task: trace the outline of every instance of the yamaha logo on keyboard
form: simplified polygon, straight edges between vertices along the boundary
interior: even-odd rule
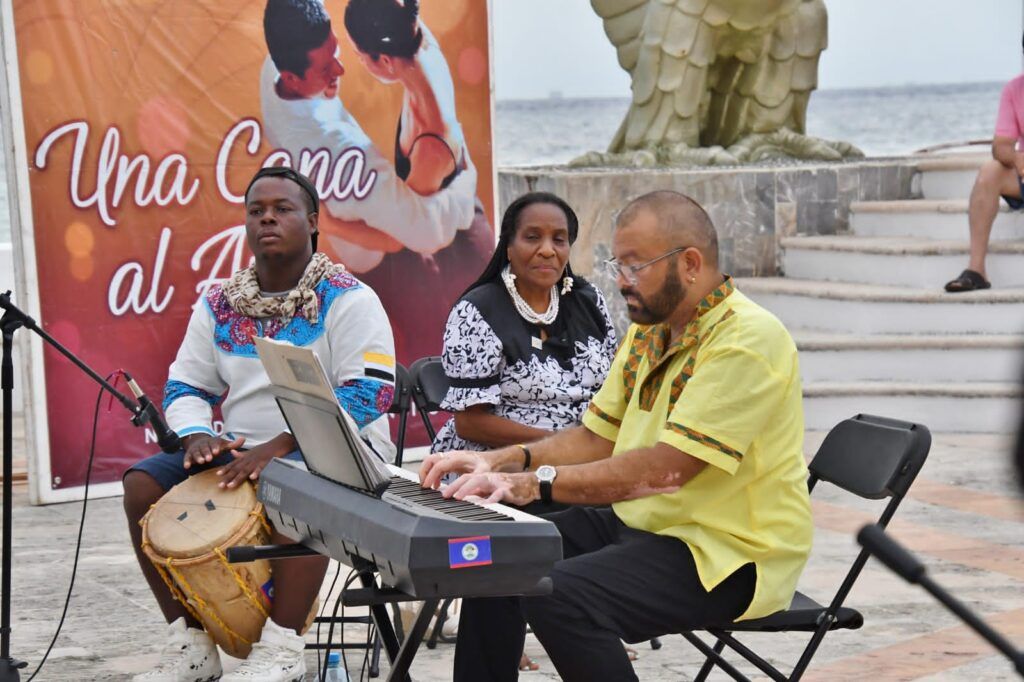
[[[448,540],[449,550],[449,562],[450,568],[461,568],[488,565],[492,564],[491,547],[491,536],[476,536],[465,538],[454,538]]]
[[[261,483],[261,495],[259,496],[265,504],[278,505],[280,504],[282,491],[280,487],[271,484],[264,479]]]

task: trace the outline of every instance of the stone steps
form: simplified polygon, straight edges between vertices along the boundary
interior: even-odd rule
[[[948,295],[939,288],[924,290],[866,284],[793,279],[788,278],[737,278],[737,285],[750,297],[777,315],[790,330],[807,330],[868,335],[875,334],[914,334],[933,335],[956,334],[1018,334],[1024,326],[1024,288],[1004,288]]]
[[[853,414],[865,412],[923,423],[935,432],[1009,433],[1015,431],[1020,420],[1019,404],[1021,388],[1019,383],[992,382],[965,384],[958,382],[931,383],[915,382],[864,381],[860,382],[804,382],[805,425],[807,429],[827,429]]]
[[[1024,351],[1024,334],[950,334],[929,336],[915,335],[876,335],[823,333],[798,330],[793,333],[800,355],[800,370],[805,382],[883,381],[932,383],[976,381],[998,383],[1018,376]]]
[[[969,196],[979,168],[983,162],[992,157],[987,153],[958,154],[932,159],[922,159],[917,165],[920,174],[920,192],[925,199],[959,199]]]
[[[978,335],[952,334],[925,336],[912,334],[898,335],[864,335],[811,332],[796,329],[793,336],[800,354],[801,374],[806,384],[874,381],[940,383],[973,382],[999,383],[1017,375],[1024,355],[1024,335],[1016,334],[996,335]]]
[[[850,203],[850,233],[828,236],[800,236],[781,239],[784,278],[737,279],[739,289],[777,315],[791,331],[800,354],[806,426],[810,429],[827,429],[852,414],[868,412],[921,422],[934,431],[1014,433],[1019,423],[1021,397],[1020,370],[1024,356],[1024,216],[1001,205],[994,227],[987,269],[996,289],[947,295],[941,287],[966,266],[968,256],[968,197],[979,167],[989,155],[977,153],[918,159],[913,191],[923,199]]]
[[[967,265],[969,246],[964,240],[928,240],[906,237],[861,237],[845,235],[837,236],[790,237],[780,241],[784,250],[783,263],[786,276],[798,279],[846,282],[930,289],[937,289],[961,272]],[[993,242],[987,263],[988,277],[1000,287],[1024,287],[1024,241]]]
[[[920,200],[852,202],[850,206],[850,227],[853,234],[864,237],[909,237],[942,240],[957,240],[967,243],[969,233],[967,209],[968,199],[944,199],[940,200],[918,199]],[[992,242],[1024,239],[1024,212],[1010,212],[1006,204],[1000,201],[1000,211],[993,225]]]

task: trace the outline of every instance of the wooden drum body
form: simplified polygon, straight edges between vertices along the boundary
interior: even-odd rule
[[[270,563],[264,560],[238,564],[228,564],[224,550],[237,545],[262,545],[270,543],[271,530],[252,484],[248,482],[233,489],[220,489],[215,469],[192,476],[170,490],[149,511],[141,522],[143,550],[157,568],[174,595],[203,624],[204,628],[227,654],[239,658],[247,657],[254,641],[258,640],[269,612],[273,595]]]

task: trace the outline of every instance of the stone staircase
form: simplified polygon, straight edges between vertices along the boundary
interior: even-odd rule
[[[1019,423],[1021,369],[1024,365],[1024,213],[1009,213],[1004,205],[994,226],[988,272],[995,289],[952,295],[942,291],[943,284],[966,267],[968,243],[967,198],[983,156],[956,154],[918,162],[920,199],[901,201],[853,202],[850,207],[850,233],[831,236],[796,236],[781,239],[785,277],[739,279],[743,291],[777,315],[791,331],[799,349],[804,383],[806,425],[810,429],[828,429],[840,420],[858,412],[875,413],[922,422],[934,431],[971,432],[1012,432]]]

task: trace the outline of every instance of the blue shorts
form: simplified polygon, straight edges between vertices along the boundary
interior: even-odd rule
[[[126,471],[125,475],[132,471],[139,471],[149,474],[166,491],[185,480],[190,476],[211,469],[220,467],[230,463],[234,459],[230,452],[221,453],[208,463],[200,465],[194,465],[188,469],[183,468],[184,451],[180,450],[175,453],[158,453],[138,462]],[[302,462],[303,458],[299,449],[286,454],[284,458]]]
[[[1011,210],[1019,210],[1024,209],[1024,178],[1018,177],[1021,198],[1001,195]]]

